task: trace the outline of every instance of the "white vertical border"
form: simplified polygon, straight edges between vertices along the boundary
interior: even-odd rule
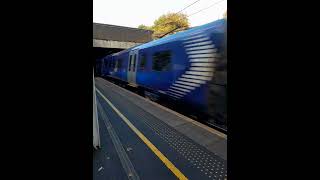
[[[95,81],[94,74],[94,70],[93,73],[93,146],[96,150],[97,149],[101,147],[100,144],[100,139],[99,126],[97,110],[96,98]]]

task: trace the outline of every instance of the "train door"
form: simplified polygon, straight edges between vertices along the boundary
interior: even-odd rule
[[[128,82],[135,85],[136,83],[136,75],[138,60],[138,50],[133,50],[135,51],[130,51],[129,56],[128,67],[127,72],[128,72],[127,74]]]

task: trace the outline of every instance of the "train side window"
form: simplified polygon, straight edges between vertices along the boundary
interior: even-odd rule
[[[153,54],[153,60],[152,69],[156,71],[167,71],[171,69],[171,52],[169,51],[164,51],[160,52],[157,52]]]
[[[144,70],[147,62],[147,59],[146,54],[141,54],[140,57],[140,67],[139,65],[140,69],[140,70]]]

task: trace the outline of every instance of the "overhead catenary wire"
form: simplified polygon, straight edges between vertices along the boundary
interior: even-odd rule
[[[217,2],[215,2],[215,3],[211,5],[196,12],[189,15],[186,16],[189,17],[201,12],[212,7],[217,4],[222,2],[225,0],[221,0]]]
[[[184,8],[178,12],[177,13],[177,14],[181,12],[194,4],[200,1],[201,0],[198,0],[189,5]]]
[[[184,8],[178,12],[174,14],[178,14],[189,7],[200,1],[201,0],[198,0],[189,5]],[[182,27],[178,27],[166,33],[160,37],[158,38],[161,38],[171,33],[180,28]],[[165,23],[167,24],[171,23],[170,21],[169,23]]]
[[[219,3],[224,1],[225,0],[221,0],[217,2],[216,2],[213,4],[194,13],[190,15],[187,15],[187,17],[189,17],[201,12],[202,11],[203,11],[210,8]],[[166,33],[159,38],[161,38],[175,31],[180,28],[182,27],[178,27]],[[188,7],[192,5],[197,2],[199,1],[197,1],[193,3],[180,11],[178,13],[182,11]]]
[[[178,12],[176,13],[172,13],[174,14],[178,14],[182,12],[184,10],[191,6],[200,1],[201,0],[198,0],[189,5],[184,8]],[[170,23],[173,23],[171,22],[164,24],[166,25]]]

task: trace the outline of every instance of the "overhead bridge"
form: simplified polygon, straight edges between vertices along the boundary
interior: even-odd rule
[[[93,47],[106,48],[116,48],[125,49],[144,43],[148,42],[152,40],[152,31],[135,28],[125,27],[106,24],[93,23]]]
[[[93,61],[94,61],[103,57],[120,51],[126,49],[151,41],[152,37],[153,31],[135,28],[119,26],[107,24],[93,23]]]

